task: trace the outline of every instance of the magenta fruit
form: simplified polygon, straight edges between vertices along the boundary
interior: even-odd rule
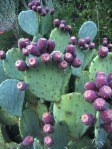
[[[75,45],[76,45],[77,41],[77,40],[75,36],[71,36],[70,39],[70,44]]]
[[[82,61],[78,58],[74,58],[72,62],[72,66],[76,68],[78,68],[82,65]]]
[[[28,66],[34,68],[38,66],[39,64],[39,62],[37,58],[36,57],[32,57],[28,59]]]
[[[24,38],[20,38],[18,41],[18,47],[21,49],[26,47],[26,42]]]
[[[102,43],[103,46],[107,46],[108,45],[108,41],[107,40],[103,40]]]
[[[45,7],[45,10],[48,14],[49,10],[49,7]]]
[[[85,100],[91,103],[95,101],[98,97],[97,93],[95,91],[91,90],[87,90],[84,92],[84,96]]]
[[[48,63],[51,59],[50,54],[46,53],[45,53],[41,55],[41,61],[44,63]]]
[[[112,133],[112,123],[106,123],[102,124],[103,129],[109,133]]]
[[[95,122],[95,118],[92,114],[86,113],[88,114],[83,114],[81,117],[81,121],[86,125],[90,125],[94,123]]]
[[[31,54],[35,56],[40,56],[40,52],[37,47],[38,46],[36,46],[33,44],[26,46],[26,48],[29,52]]]
[[[112,122],[112,110],[108,109],[105,110],[100,113],[100,116],[101,120],[105,122],[105,123],[109,123]]]
[[[112,89],[108,86],[105,85],[101,87],[99,91],[99,95],[103,98],[106,99],[111,98],[112,94]]]
[[[42,117],[42,121],[46,124],[52,123],[53,121],[53,115],[52,117],[51,113],[47,112],[45,112]]]
[[[55,27],[59,27],[60,23],[60,20],[58,19],[54,19],[53,23]]]
[[[106,73],[104,72],[96,72],[95,77],[99,77],[97,76],[101,77],[99,76],[102,75],[106,77]]]
[[[42,10],[40,14],[42,15],[40,16],[45,16],[47,14],[45,10]]]
[[[47,41],[48,46],[47,47],[47,52],[49,53],[53,52],[53,51],[55,48],[55,41],[50,39]]]
[[[53,130],[53,126],[50,124],[45,124],[43,127],[43,132],[46,134],[48,134],[52,132]]]
[[[23,81],[21,81],[17,83],[17,88],[22,91],[26,90],[27,88],[27,84]]]
[[[53,15],[54,13],[54,8],[50,9],[50,15]]]
[[[58,62],[62,61],[62,58],[63,54],[59,51],[54,51],[52,54],[52,60],[56,62]]]
[[[84,46],[85,42],[85,40],[83,39],[79,39],[78,41],[78,45],[79,47]]]
[[[104,47],[99,48],[98,52],[98,56],[101,58],[103,58],[107,56],[108,54],[108,50],[109,52],[108,48],[103,46]]]
[[[66,46],[66,51],[67,53],[71,53],[73,56],[75,52],[75,46],[71,44],[70,44]]]
[[[91,40],[90,37],[86,37],[85,40],[86,45],[87,44],[90,44]]]
[[[112,71],[108,76],[107,80],[108,80],[109,83],[112,79]]]
[[[32,10],[36,11],[36,6],[34,4],[32,7]]]
[[[107,105],[106,106],[106,101],[102,98],[98,98],[94,100],[96,101],[93,102],[93,105],[96,111],[100,111],[105,110]]]
[[[17,60],[15,64],[16,68],[21,71],[25,71],[28,67],[25,61],[21,60]]]
[[[22,144],[25,146],[32,144],[34,142],[34,138],[31,136],[26,136],[23,141]]]
[[[96,87],[99,89],[103,86],[105,85],[109,85],[108,84],[106,76],[102,75],[100,75],[96,77],[95,82]]]
[[[29,54],[29,53],[28,49],[24,48],[22,49],[22,53],[24,56],[28,56]]]
[[[97,90],[96,86],[94,82],[88,81],[84,86],[84,87],[86,90],[90,90],[97,91]]]
[[[90,47],[89,46],[88,44],[84,44],[83,48],[81,49],[86,50]]]
[[[68,67],[68,63],[64,60],[63,60],[57,64],[59,65],[57,66],[61,69],[64,69]]]
[[[72,32],[72,28],[71,25],[66,25],[65,28],[66,31],[71,32]]]
[[[32,3],[29,3],[28,6],[31,10],[33,5],[32,4]]]
[[[51,147],[53,144],[53,138],[51,136],[48,136],[44,137],[44,145],[47,147]]]
[[[112,79],[108,84],[108,85],[112,90]]]
[[[91,42],[89,45],[89,49],[91,49],[91,50],[95,48],[95,43]]]
[[[43,38],[39,38],[41,39],[38,39],[37,46],[41,54],[44,53],[48,52],[47,51],[47,45],[48,47],[47,39]]]
[[[61,23],[65,25],[67,24],[65,20],[61,20],[60,24]]]
[[[67,52],[67,53],[64,54],[64,60],[68,62],[68,63],[72,61],[73,59],[73,55],[72,54]]]
[[[65,24],[61,23],[60,22],[59,28],[60,30],[64,30],[65,28]]]
[[[36,9],[37,12],[40,13],[42,12],[42,7],[41,6],[37,6]]]
[[[0,50],[0,59],[2,59],[2,60],[6,58],[6,54],[5,51]]]
[[[41,5],[39,1],[36,1],[34,2],[35,6],[40,6]]]

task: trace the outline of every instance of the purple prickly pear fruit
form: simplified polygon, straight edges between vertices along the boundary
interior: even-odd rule
[[[75,46],[71,44],[70,44],[66,46],[66,51],[67,53],[71,53],[73,56],[75,52]]]
[[[46,134],[48,134],[52,132],[53,130],[53,126],[50,124],[45,124],[43,127],[43,132]]]
[[[32,57],[28,59],[28,66],[34,68],[38,66],[39,64],[39,62],[37,58],[36,57]]]
[[[16,68],[21,71],[25,71],[28,67],[25,61],[21,60],[17,60],[15,64]]]
[[[42,121],[46,124],[52,123],[53,121],[53,115],[52,117],[51,113],[47,112],[45,112],[42,117]]]
[[[103,124],[102,125],[103,128],[106,132],[111,133],[112,133],[112,123],[105,123]]]
[[[61,23],[60,22],[59,28],[60,30],[64,30],[65,28],[65,24]]]
[[[109,52],[108,48],[103,46],[104,47],[99,48],[98,52],[98,56],[101,58],[103,58],[107,56],[108,54],[108,50]]]
[[[54,13],[54,8],[50,9],[50,15],[53,15]]]
[[[106,101],[102,98],[97,98],[93,103],[93,105],[96,111],[102,111],[106,109],[107,105],[106,106]]]
[[[42,10],[40,14],[42,15],[40,16],[45,16],[47,14],[45,10]]]
[[[105,123],[109,123],[112,122],[112,110],[108,109],[105,110],[100,113],[100,116],[101,120],[105,122]]]
[[[39,1],[36,1],[34,2],[35,6],[40,6],[41,5]]]
[[[87,50],[89,47],[89,45],[88,44],[84,44],[83,49],[83,50]]]
[[[18,41],[18,47],[21,49],[25,47],[26,47],[26,42],[25,44],[24,38],[20,38]]]
[[[35,56],[40,56],[40,52],[37,47],[38,46],[36,46],[33,44],[26,46],[26,48],[29,52],[31,54]]]
[[[49,7],[45,7],[45,10],[48,14],[49,10]]]
[[[0,59],[2,59],[2,60],[6,58],[6,54],[5,51],[0,50]]]
[[[68,62],[68,63],[72,61],[73,59],[73,55],[72,54],[67,52],[67,53],[64,54],[64,60]]]
[[[59,27],[60,23],[60,20],[58,19],[54,19],[53,23],[55,27]]]
[[[112,90],[112,79],[108,84],[108,85]]]
[[[107,80],[108,80],[109,83],[112,79],[112,71],[108,76]]]
[[[36,6],[34,4],[32,7],[32,10],[36,11]]]
[[[47,52],[49,53],[53,52],[53,51],[55,48],[55,41],[50,39],[47,41],[48,46],[47,47]]]
[[[28,49],[24,48],[22,49],[22,53],[24,56],[28,56],[29,54],[29,53]]]
[[[60,24],[61,23],[65,25],[67,24],[65,20],[61,20]]]
[[[56,62],[58,62],[62,61],[63,54],[59,51],[54,51],[52,54],[52,60]]]
[[[103,75],[104,76],[106,77],[106,73],[104,72],[96,72],[95,77],[98,77],[99,75],[99,77]]]
[[[108,45],[108,41],[107,40],[103,40],[102,43],[103,46],[107,46]]]
[[[44,137],[44,145],[47,147],[51,147],[53,144],[53,138],[51,136],[48,136]]]
[[[31,136],[26,136],[23,141],[22,144],[25,146],[32,144],[34,142],[34,138]]]
[[[45,53],[41,55],[41,61],[44,63],[48,63],[51,59],[50,54],[49,53]]]
[[[103,39],[104,40],[108,40],[105,36]]]
[[[23,81],[21,81],[17,83],[17,88],[22,91],[26,90],[27,88],[27,84]]]
[[[86,37],[85,40],[86,45],[87,44],[90,44],[91,40],[90,37]]]
[[[76,45],[77,41],[76,37],[75,36],[71,36],[73,37],[70,37],[70,44],[75,45]]]
[[[85,100],[91,103],[95,101],[98,97],[97,93],[95,91],[91,90],[87,90],[84,92],[84,96]]]
[[[32,3],[29,3],[28,6],[31,10],[33,5],[32,4]]]
[[[85,40],[83,39],[79,39],[78,41],[78,45],[79,47],[84,46],[85,42]]]
[[[95,48],[95,43],[91,42],[89,45],[89,49],[91,49],[91,50]]]
[[[100,75],[96,77],[95,80],[95,84],[98,89],[100,89],[102,86],[107,85],[108,85],[107,79],[104,75]]]
[[[90,90],[97,91],[97,88],[94,82],[88,81],[84,86],[84,87],[86,90]]]
[[[43,38],[39,38],[41,39],[38,39],[37,46],[41,54],[44,53],[48,52],[47,51],[47,45],[48,47],[47,39]]]
[[[37,43],[36,42],[32,42],[31,45],[33,45],[37,46]]]
[[[57,64],[59,65],[57,66],[61,69],[64,69],[68,67],[68,63],[64,60],[63,60]]]
[[[103,86],[99,89],[99,93],[100,97],[104,98],[105,99],[111,98],[112,96],[112,89],[108,86],[105,85]]]
[[[40,13],[42,12],[42,7],[41,6],[37,6],[36,9],[37,12]]]
[[[112,44],[111,43],[107,45],[108,48],[111,53],[112,51],[111,52],[112,49]]]
[[[69,33],[72,32],[72,28],[71,25],[66,25],[65,28],[65,30],[69,32]]]
[[[87,114],[83,114],[81,117],[82,124],[83,123],[86,125],[90,125],[94,123],[95,122],[95,118],[92,114],[88,113]]]
[[[81,60],[78,58],[74,58],[72,62],[72,66],[76,68],[79,68],[82,64]]]

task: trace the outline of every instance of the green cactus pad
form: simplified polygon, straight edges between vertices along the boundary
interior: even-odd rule
[[[18,124],[19,120],[19,118],[15,116],[11,115],[7,113],[3,110],[0,110],[0,123],[6,125],[12,126],[13,125]]]
[[[60,122],[56,124],[53,128],[54,131],[51,133],[51,137],[53,138],[53,146],[52,144],[51,149],[64,149],[64,147],[66,147],[69,140],[68,139],[68,128],[66,123],[64,122]]]
[[[26,10],[28,11],[21,11],[18,17],[18,21],[21,28],[27,33],[33,36],[35,36],[38,32],[38,17],[35,11],[31,10]]]
[[[5,72],[4,71],[3,67],[2,60],[0,60],[0,82],[1,84],[4,80],[8,79],[8,78]]]
[[[97,33],[97,27],[95,23],[91,21],[88,21],[84,23],[81,27],[79,31],[79,38],[83,38],[83,39],[87,37],[90,37],[91,41],[93,41]]]
[[[80,78],[76,78],[75,85],[75,91],[78,92],[82,92],[82,94],[85,90],[84,87],[85,83],[89,80],[89,72],[87,71],[82,71]]]
[[[86,138],[75,141],[70,141],[70,142],[67,147],[67,149],[96,149],[95,144],[91,141],[93,140],[89,140],[91,139],[84,137]]]
[[[0,84],[0,103],[1,109],[2,109],[9,114],[10,114],[14,116],[21,116],[22,112],[23,103],[24,99],[24,93],[25,95],[24,91],[22,91],[18,90],[17,86],[18,80],[10,79],[8,79],[4,81]]]
[[[66,71],[59,69],[55,62],[52,62],[52,61],[47,64],[42,63],[40,59],[38,68],[31,68],[27,70],[26,71],[25,78],[25,82],[28,83],[30,91],[37,97],[44,99],[48,101],[59,101],[62,93],[62,88],[65,80],[64,79],[68,73],[68,71],[66,75]]]
[[[21,80],[24,80],[24,72],[17,70],[15,66],[15,62],[20,59],[20,60],[25,58],[22,54],[20,50],[21,49],[15,48],[11,48],[13,49],[8,50],[6,54],[6,58],[7,59],[3,60],[3,66],[4,70],[6,73],[8,77],[13,79],[13,78]]]
[[[77,47],[79,46],[76,46],[76,50],[77,58],[78,58],[82,61],[82,65],[78,68],[76,68],[72,66],[71,65],[72,74],[78,77],[80,77],[82,68],[83,67],[84,57],[84,52],[81,52],[83,51],[79,48]]]
[[[29,136],[37,137],[40,141],[42,139],[41,136],[40,128],[38,118],[35,112],[30,109],[24,111],[22,116],[20,117],[19,126],[20,133],[23,138],[26,138],[24,137],[31,135]]]
[[[10,139],[6,129],[6,125],[1,124],[0,129],[1,129],[1,133],[4,140],[4,142],[10,143],[11,141],[11,139]]]
[[[56,103],[54,103],[53,111],[54,117],[56,122],[63,121],[65,121],[67,123],[69,131],[69,135],[75,138],[79,138],[86,132],[89,127],[89,126],[84,125],[81,121],[80,119],[83,114],[86,113],[90,113],[94,115],[95,115],[95,111],[93,107],[90,103],[86,102],[85,102],[83,94],[75,92],[71,93],[65,95],[62,95],[61,98],[60,102]]]
[[[98,56],[96,56],[93,60],[90,65],[89,72],[89,80],[91,81],[95,81],[95,76],[96,72],[101,71],[105,72],[108,76],[111,71],[112,73],[112,53],[109,52],[107,56],[108,57],[102,58],[101,58]]]
[[[82,69],[84,69],[89,65],[92,60],[96,55],[96,49],[90,50],[92,49],[87,49],[89,50],[84,51],[84,60],[83,64]]]
[[[56,43],[55,51],[56,50],[58,50],[62,52],[63,53],[64,53],[67,45],[68,45],[70,36],[68,32],[62,31],[60,29],[56,28],[51,32],[50,37],[50,39],[54,40]]]
[[[38,35],[34,36],[32,42],[37,42],[39,38],[40,38],[44,37],[40,34],[36,34]]]
[[[33,149],[43,149],[38,139],[35,138],[34,141],[33,145]]]

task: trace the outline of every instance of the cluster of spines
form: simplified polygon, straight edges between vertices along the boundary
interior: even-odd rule
[[[45,136],[43,141],[45,146],[47,147],[51,147],[53,144],[53,139],[50,134],[53,132],[53,126],[52,125],[53,121],[53,117],[51,113],[47,112],[45,112],[42,117],[42,121],[44,122],[43,131],[44,135],[45,134],[47,135]]]
[[[46,16],[46,15],[49,11],[50,15],[52,15],[54,14],[54,8],[50,8],[46,6],[44,9],[43,6],[42,6],[40,1],[38,0],[34,1],[33,1],[28,4],[29,9],[33,10],[38,13],[38,14],[42,16]]]
[[[84,93],[84,97],[86,101],[92,103],[95,110],[100,112],[100,118],[103,122],[102,123],[102,127],[108,132],[112,132],[112,110],[108,108],[107,102],[110,103],[110,102],[109,98],[110,100],[112,97],[112,73],[109,74],[107,78],[107,75],[103,72],[96,72],[96,75],[95,82],[89,81],[84,85],[84,87],[86,90]],[[83,123],[87,125],[91,124],[95,122],[95,119],[93,115],[83,114],[85,115],[82,115],[81,119]],[[87,118],[88,116],[88,120]]]
[[[64,20],[54,19],[53,23],[55,27],[59,28],[60,30],[69,31],[67,32],[72,32],[72,28],[71,25],[67,25],[67,24],[66,20]]]

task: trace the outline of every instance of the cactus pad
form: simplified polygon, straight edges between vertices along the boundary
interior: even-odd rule
[[[8,79],[8,78],[4,71],[2,63],[2,60],[0,60],[0,82],[1,84],[4,80]]]
[[[89,72],[89,80],[91,81],[95,81],[95,76],[96,72],[101,71],[105,72],[108,76],[111,71],[112,73],[112,53],[109,52],[107,56],[108,57],[102,58],[101,58],[98,56],[96,56],[93,60],[90,65]]]
[[[50,39],[54,40],[56,43],[55,51],[56,50],[58,50],[62,52],[63,53],[64,53],[67,45],[68,45],[70,36],[68,32],[62,31],[60,29],[56,28],[51,32],[50,37]]]
[[[90,37],[91,41],[93,41],[97,33],[97,27],[95,23],[91,21],[88,21],[84,23],[81,27],[79,31],[79,38],[83,38],[83,39],[87,37]]]
[[[32,10],[29,10],[25,11],[21,11],[18,17],[18,21],[21,28],[27,33],[33,36],[35,36],[38,32],[38,17],[36,13],[37,12],[35,12]]]
[[[6,73],[8,77],[13,79],[13,78],[21,80],[25,79],[24,78],[24,72],[18,71],[15,66],[15,62],[19,59],[24,59],[24,57],[21,52],[20,49],[16,48],[11,48],[13,49],[8,50],[6,54],[6,58],[7,59],[3,60],[3,66],[4,70]]]
[[[47,64],[43,64],[40,60],[39,62],[39,64],[38,68],[32,69],[34,68],[31,68],[26,71],[25,78],[25,82],[28,83],[30,91],[37,97],[42,98],[40,99],[44,99],[48,101],[59,101],[62,93],[62,87],[64,83],[64,77],[66,77],[66,75],[69,75],[70,78],[70,76],[68,72],[66,74],[66,71],[59,69],[57,65],[53,62],[52,61]]]
[[[21,91],[17,89],[17,86],[18,80],[10,79],[8,79],[4,81],[0,84],[0,103],[1,109],[2,109],[9,114],[13,115],[14,116],[21,116],[22,112],[22,108],[24,99],[24,91]]]
[[[91,114],[95,115],[95,111],[93,107],[90,103],[85,102],[83,94],[75,92],[74,93],[70,93],[65,95],[62,95],[61,98],[60,102],[56,103],[54,103],[53,111],[54,117],[56,122],[63,121],[65,121],[67,123],[69,131],[69,135],[73,137],[78,138],[82,136],[87,130],[89,126],[85,126],[84,123],[83,125],[80,119],[82,115],[82,114],[87,113],[93,113]]]

